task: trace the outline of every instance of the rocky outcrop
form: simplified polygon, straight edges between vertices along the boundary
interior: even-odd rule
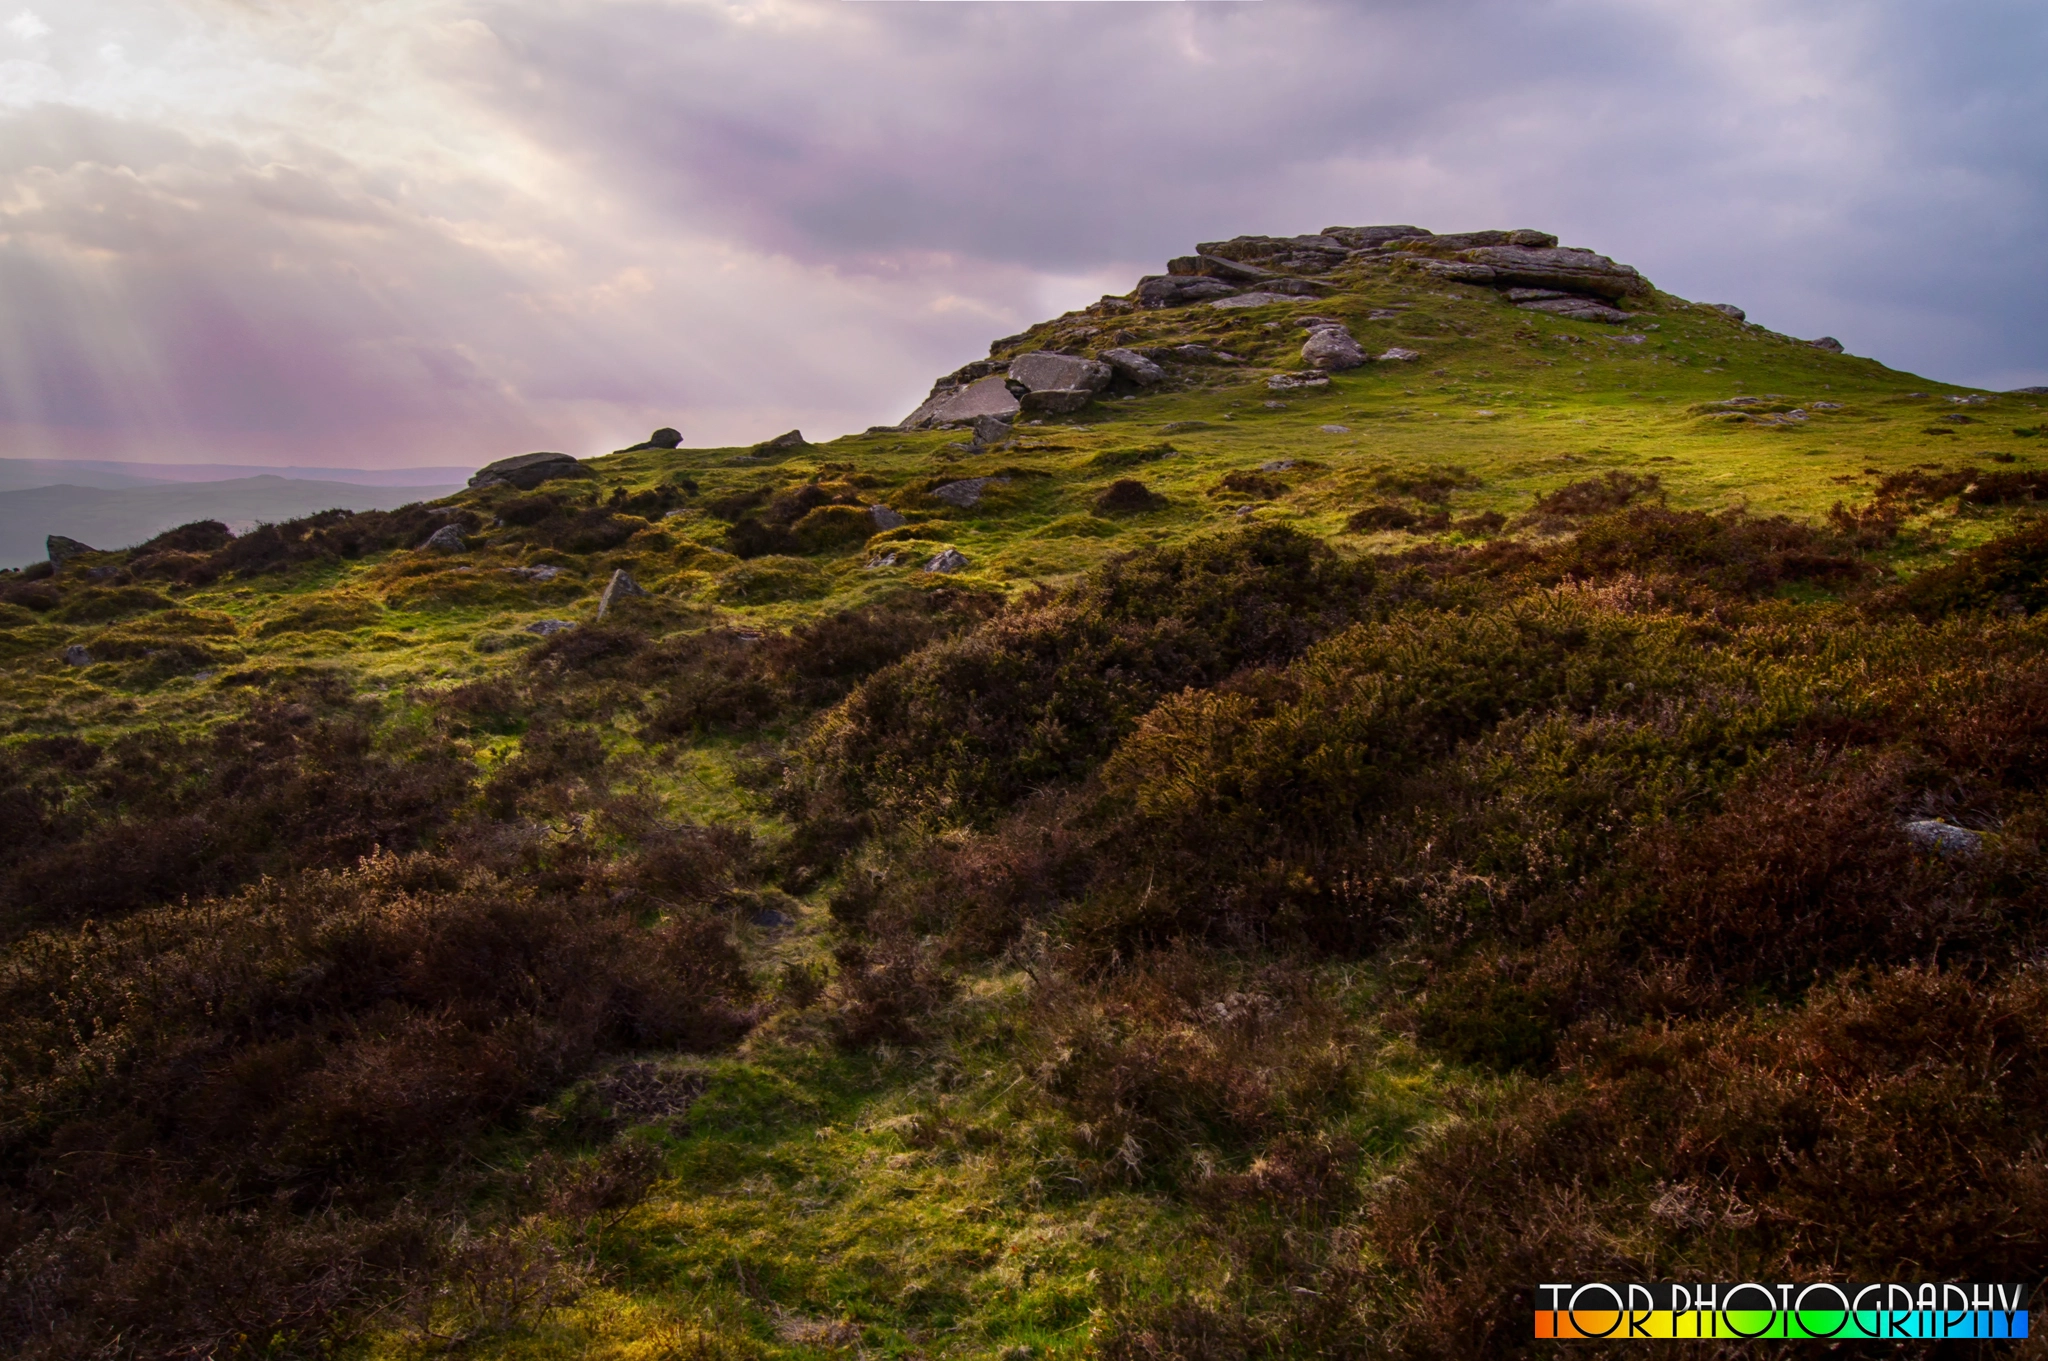
[[[1448,279],[1503,288],[1526,287],[1553,289],[1571,294],[1616,300],[1647,293],[1651,287],[1638,270],[1587,250],[1572,248],[1545,248],[1516,245],[1494,245],[1459,251],[1455,257],[1418,256],[1415,263],[1429,272]],[[1426,243],[1434,248],[1441,238]]]
[[[90,554],[98,551],[82,542],[62,535],[46,535],[46,555],[53,568],[61,569],[67,561],[84,554]]]
[[[1326,324],[1312,330],[1301,351],[1302,359],[1314,368],[1326,371],[1343,371],[1363,366],[1368,360],[1368,354],[1346,328],[1336,324]]]
[[[1211,278],[1239,284],[1254,284],[1273,277],[1273,271],[1216,255],[1200,253],[1193,256],[1179,257],[1168,261],[1169,276]]]
[[[1299,373],[1285,373],[1272,375],[1266,380],[1269,390],[1284,391],[1307,388],[1326,388],[1331,385],[1327,373],[1316,371]]]
[[[1001,377],[991,375],[978,378],[964,385],[947,385],[944,379],[922,405],[902,422],[900,428],[907,430],[929,429],[948,425],[970,423],[981,417],[993,417],[1000,421],[1014,419],[1021,410],[1018,400]]]
[[[1326,227],[1320,236],[1340,242],[1351,250],[1373,250],[1397,241],[1433,238],[1434,234],[1426,229],[1407,225],[1360,227]]]
[[[1165,275],[1143,277],[1136,290],[1136,299],[1142,306],[1154,308],[1182,306],[1232,295],[1239,290],[1230,284],[1206,277]]]
[[[1280,238],[1265,236],[1242,236],[1223,242],[1199,243],[1196,248],[1199,256],[1253,266],[1264,272],[1283,271],[1315,273],[1326,272],[1344,263],[1353,248],[1329,235]]]
[[[94,660],[87,648],[80,644],[71,644],[64,649],[61,655],[66,665],[77,667],[91,666]]]
[[[648,439],[615,452],[628,453],[656,449],[672,450],[680,446],[682,437],[680,432],[671,427],[664,427],[654,431]]]
[[[947,548],[924,563],[921,570],[926,573],[937,574],[948,574],[961,571],[969,567],[969,559],[955,548]]]
[[[808,447],[808,443],[799,431],[794,429],[752,447],[752,453],[763,455],[789,452]]]
[[[1705,305],[1717,311],[1738,322],[1746,322],[1746,312],[1741,308],[1732,304],[1719,303]]]
[[[1844,353],[1844,345],[1837,339],[1830,336],[1824,336],[1806,343],[1812,347],[1829,353],[1838,354]]]
[[[899,528],[907,523],[907,518],[887,505],[879,503],[868,506],[868,512],[871,520],[878,532]]]
[[[488,464],[470,478],[468,485],[472,490],[508,485],[523,490],[531,490],[548,481],[568,478],[591,479],[597,477],[596,473],[569,455],[557,452],[539,452],[504,459]]]
[[[1392,347],[1377,356],[1378,362],[1405,362],[1417,360],[1421,357],[1419,352],[1400,347]]]

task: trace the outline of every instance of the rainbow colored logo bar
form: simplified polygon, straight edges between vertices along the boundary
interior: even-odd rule
[[[2020,1340],[2028,1337],[2027,1286],[1971,1283],[1857,1284],[1811,1282],[1803,1284],[1547,1283],[1536,1287],[1535,1338],[1542,1339],[1602,1341],[1732,1339],[1901,1340]]]

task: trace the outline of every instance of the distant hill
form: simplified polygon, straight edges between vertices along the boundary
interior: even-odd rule
[[[104,486],[61,484],[13,489],[0,480],[0,567],[19,567],[45,558],[45,536],[60,533],[98,548],[113,549],[133,545],[176,525],[203,519],[221,520],[239,531],[256,523],[285,520],[332,508],[355,510],[387,509],[445,495],[459,488],[459,479],[440,485],[364,485],[352,482],[301,480],[267,473],[216,481]],[[100,469],[119,469],[122,465],[99,465]],[[118,476],[119,472],[101,472],[102,477]]]
[[[58,485],[98,488],[116,488],[229,481],[271,475],[290,480],[385,487],[417,487],[458,485],[466,481],[472,469],[461,465],[376,469],[206,463],[172,464],[128,461],[0,458],[0,492]]]

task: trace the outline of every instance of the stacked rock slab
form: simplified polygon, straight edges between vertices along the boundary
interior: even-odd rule
[[[1023,391],[1019,396],[1022,413],[1028,416],[1063,415],[1079,411],[1112,381],[1115,371],[1109,363],[1049,352],[1033,352],[1018,357],[1009,367],[1008,380],[1013,389],[1021,386]]]
[[[508,458],[488,464],[471,477],[467,485],[473,490],[508,485],[523,490],[532,490],[547,481],[566,478],[595,478],[597,474],[569,455],[556,452],[539,452]]]

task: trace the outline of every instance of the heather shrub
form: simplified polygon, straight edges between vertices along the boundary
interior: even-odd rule
[[[1655,475],[1641,475],[1619,471],[1611,471],[1599,477],[1577,481],[1537,498],[1534,514],[1545,517],[1578,518],[1620,510],[1641,499],[1662,499],[1661,480]]]
[[[1925,619],[1960,611],[1985,610],[2031,615],[2048,606],[2048,519],[2040,519],[1967,552],[1955,560],[1918,574],[1901,590],[1902,603]]]
[[[157,904],[228,891],[261,875],[347,864],[379,847],[405,849],[419,845],[447,822],[468,792],[470,765],[442,744],[405,751],[381,749],[369,714],[346,705],[301,702],[282,696],[260,702],[201,738],[144,732],[121,738],[88,762],[72,750],[24,744],[0,754],[0,806],[10,810],[10,835],[0,853],[0,934],[88,917],[105,920]]]
[[[1785,517],[1756,517],[1737,509],[1713,514],[1640,506],[1590,519],[1571,541],[1541,555],[1540,578],[1604,579],[1627,573],[1664,583],[1669,590],[1701,585],[1711,591],[1745,595],[1765,594],[1784,581],[1852,582],[1869,574],[1869,568],[1846,551],[1849,546],[1808,525]]]
[[[1121,558],[1066,592],[1032,597],[963,636],[936,644],[870,678],[824,718],[801,745],[792,797],[817,815],[834,808],[878,811],[897,818],[920,813],[981,821],[1033,788],[1083,777],[1161,696],[1188,686],[1213,684],[1240,667],[1284,659],[1343,621],[1380,608],[1372,569],[1344,562],[1322,544],[1284,526],[1265,528]]]
[[[2032,1281],[2038,1275],[2048,1180],[2036,1131],[2048,1108],[2048,1087],[2026,1056],[2043,1040],[2048,1001],[2038,969],[2025,969],[1998,983],[1975,982],[1961,973],[1911,968],[1822,989],[1800,1006],[1705,1023],[1628,1030],[1571,1052],[1561,1083],[1524,1086],[1499,1108],[1463,1121],[1422,1152],[1373,1205],[1369,1238],[1393,1270],[1380,1338],[1396,1356],[1528,1355],[1531,1283],[1545,1279],[1882,1279],[1909,1261],[1929,1279]]]
[[[1304,971],[1279,965],[1248,971],[1232,968],[1228,960],[1188,948],[1153,954],[1093,985],[1050,977],[1034,991],[1025,1063],[1039,1094],[1071,1119],[1072,1154],[1085,1177],[1097,1182],[1203,1181],[1210,1195],[1229,1198],[1266,1182],[1297,1182],[1290,1194],[1303,1195],[1302,1167],[1313,1162],[1303,1141],[1350,1105],[1359,1084],[1358,1036],[1350,1022],[1315,991]],[[1267,1145],[1279,1147],[1289,1168],[1255,1165],[1236,1181],[1216,1181],[1215,1160],[1236,1161]]]
[[[266,881],[233,897],[151,910],[88,932],[28,935],[10,947],[0,973],[0,1159],[20,1172],[0,1187],[0,1219],[11,1228],[0,1342],[72,1356],[114,1343],[162,1352],[203,1349],[237,1333],[294,1338],[307,1349],[344,1314],[407,1288],[425,1272],[460,1286],[468,1257],[409,1201],[450,1155],[616,1051],[651,1046],[717,1049],[748,1029],[751,981],[720,919],[677,908],[644,927],[601,863],[557,875],[534,874],[532,856],[560,856],[528,842],[526,868],[505,857],[381,856],[353,868]],[[621,1204],[649,1173],[629,1149],[549,1194],[595,1212]]]
[[[786,715],[799,714],[837,701],[866,676],[985,617],[996,608],[993,597],[949,589],[911,589],[855,609],[839,611],[805,623],[786,634],[717,629],[670,636],[637,660],[630,675],[653,689],[656,703],[647,725],[653,735],[672,738],[714,729],[759,727]]]

